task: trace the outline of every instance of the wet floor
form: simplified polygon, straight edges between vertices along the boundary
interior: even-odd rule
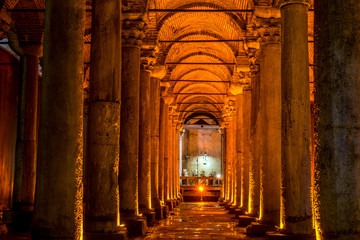
[[[181,203],[172,213],[167,219],[160,220],[154,227],[150,228],[148,233],[146,236],[130,238],[132,240],[155,239],[232,239],[242,239],[261,240],[265,238],[251,238],[245,235],[245,228],[238,227],[238,221],[235,219],[233,214],[227,214],[228,211],[216,203],[202,202],[198,203]]]

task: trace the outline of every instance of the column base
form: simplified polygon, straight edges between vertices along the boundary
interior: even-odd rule
[[[315,234],[285,234],[277,232],[267,232],[266,235],[265,239],[270,240],[316,240],[316,238]]]
[[[244,227],[245,227],[251,224],[252,223],[257,221],[258,220],[254,217],[246,216],[240,216],[239,219],[239,225],[237,226]]]
[[[21,209],[17,209],[15,210],[4,211],[3,216],[4,223],[16,232],[27,232],[31,230],[31,222],[33,210]]]
[[[272,224],[265,224],[254,222],[252,223],[246,227],[246,235],[253,237],[261,236],[265,236],[267,231],[273,231],[275,230],[275,226]]]
[[[225,207],[228,211],[230,208],[231,207],[234,205],[230,202],[228,202],[225,206]]]
[[[163,207],[161,206],[156,207],[154,208],[155,212],[155,219],[160,219],[164,218],[163,215]]]
[[[230,211],[227,213],[231,214],[235,214],[235,211],[239,208],[235,205],[231,205],[233,206],[230,206],[228,210]]]
[[[145,217],[141,217],[137,218],[121,218],[121,222],[124,223],[128,231],[129,235],[145,235],[147,232],[147,221]]]
[[[111,240],[128,240],[128,232],[125,230],[123,230],[118,232],[112,233],[96,233],[84,232],[84,240],[104,240],[102,239]]]
[[[172,211],[174,207],[174,204],[172,200],[168,200],[166,201],[165,202],[165,203],[168,207],[169,211]]]
[[[155,218],[156,214],[155,211],[151,211],[144,213],[145,218],[146,216],[147,222],[147,226],[151,227],[154,226],[155,222]]]
[[[241,208],[239,209],[239,208],[234,210],[236,211],[234,212],[236,220],[237,219],[239,219],[239,216],[245,215],[245,213]]]
[[[167,218],[169,215],[169,207],[167,205],[163,205],[165,206],[162,206],[163,218]]]

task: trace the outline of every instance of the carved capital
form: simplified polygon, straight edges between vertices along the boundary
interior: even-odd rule
[[[280,20],[279,18],[275,18],[271,17],[273,18],[257,18],[255,19],[253,29],[254,27],[254,33],[260,42],[260,44],[273,43],[280,43],[281,38],[280,37],[281,29],[280,24]]]
[[[146,25],[145,21],[142,19],[124,19],[122,25],[122,47],[127,47],[125,46],[134,47],[141,47],[143,42],[142,41],[145,35],[145,31]]]
[[[162,80],[166,75],[167,71],[165,66],[163,65],[155,65],[151,73],[151,77]],[[170,83],[168,82],[167,82],[165,83],[169,84],[170,87]]]
[[[153,49],[142,49],[141,52],[141,59],[140,57],[141,64],[140,66],[141,70],[150,71],[152,71],[156,62],[156,51]]]
[[[249,61],[251,77],[255,76],[259,71],[260,70],[259,63],[259,51],[255,51],[249,54]]]

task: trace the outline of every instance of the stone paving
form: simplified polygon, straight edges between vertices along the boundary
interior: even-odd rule
[[[227,214],[228,211],[216,203],[203,202],[195,203],[187,203],[183,202],[175,209],[169,217],[158,222],[154,227],[150,228],[148,233],[146,236],[138,237],[132,237],[131,240],[162,239],[237,239],[262,240],[265,238],[252,238],[245,235],[245,228],[238,227],[238,220],[234,218],[234,214]]]

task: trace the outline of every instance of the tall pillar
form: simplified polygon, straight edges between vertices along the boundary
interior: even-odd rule
[[[108,1],[94,0],[92,3],[92,30],[90,74],[90,87],[88,109],[86,158],[85,163],[85,187],[84,191],[85,201],[85,211],[84,230],[86,239],[91,239],[104,237],[104,234],[98,233],[117,233],[119,224],[118,177],[119,151],[120,123],[121,91],[121,2],[117,1]]]
[[[171,202],[170,187],[171,187],[170,182],[170,173],[169,169],[171,165],[169,163],[169,158],[170,158],[169,154],[169,150],[171,146],[169,142],[169,135],[170,130],[169,126],[170,122],[169,117],[169,111],[168,98],[166,98],[164,105],[165,110],[164,111],[164,123],[163,121],[164,127],[164,199],[165,203],[169,206],[169,210],[172,210],[171,206]]]
[[[162,204],[163,205],[164,204],[166,199],[165,190],[165,147],[166,137],[165,139],[166,133],[166,109],[167,107],[164,101],[164,97],[161,97],[160,104],[160,111],[159,132],[159,189],[159,197]]]
[[[150,81],[151,70],[154,58],[144,56],[141,59],[140,84],[140,102],[139,125],[139,186],[139,207],[141,213],[146,214],[150,212],[151,206],[151,183],[151,140],[150,132],[151,124],[151,113],[150,94],[150,90],[151,86]],[[143,51],[142,55],[146,55],[146,51]]]
[[[261,153],[260,164],[260,219],[261,223],[279,226],[280,222],[280,211],[281,167],[281,50],[279,33],[280,29],[276,26],[268,26],[262,28],[261,44],[260,51],[260,121],[262,136],[260,146]]]
[[[308,234],[312,233],[312,216],[310,196],[311,186],[310,122],[309,69],[308,46],[308,0],[289,0],[287,1],[281,1],[281,57],[281,76],[282,80],[281,84],[282,108],[282,142],[281,146],[282,170],[282,228],[285,233],[298,234]]]
[[[238,208],[242,207],[242,170],[242,164],[243,144],[242,140],[243,132],[243,94],[240,94],[236,96],[236,114],[235,121],[236,119],[235,126],[235,152],[236,166],[235,166],[237,174],[236,200],[236,204]]]
[[[140,49],[144,32],[145,22],[141,19],[130,19],[124,18],[122,26],[122,48],[121,99],[121,119],[122,119],[120,127],[120,150],[119,173],[120,214],[121,216],[121,223],[125,223],[129,233],[140,233],[145,234],[146,228],[139,216],[138,201],[138,164],[139,142],[139,95],[140,89],[139,85],[140,77]],[[136,224],[141,224],[140,228],[136,228]]]
[[[82,175],[83,153],[83,51],[85,12],[85,1],[63,0],[65,1],[46,0],[45,21],[44,62],[41,97],[39,133],[39,141],[37,165],[37,174],[34,213],[33,218],[32,239],[80,239],[82,232]]]
[[[156,213],[156,218],[162,218],[163,214],[162,215],[161,198],[159,188],[160,154],[160,79],[162,79],[166,73],[165,66],[160,66],[154,68],[150,81],[150,104],[152,107],[150,108],[151,112],[151,127],[150,129],[151,139],[151,194],[152,208],[154,208]]]
[[[251,104],[251,126],[250,135],[251,153],[249,163],[249,215],[254,217],[258,217],[259,213],[260,203],[260,150],[260,124],[259,109],[260,75],[255,65],[253,71],[252,87]]]
[[[250,136],[251,114],[251,92],[247,88],[243,95],[242,108],[241,115],[242,113],[242,123],[241,128],[242,126],[241,136],[242,134],[241,147],[242,154],[241,175],[242,185],[241,192],[241,207],[244,212],[249,212],[248,206],[249,200],[249,167],[250,153],[251,155],[250,148]]]
[[[359,94],[360,88],[360,72],[358,67],[360,58],[360,32],[358,27],[360,23],[359,15],[360,7],[360,1],[342,0],[344,1],[316,1],[315,6],[316,39],[315,44],[315,64],[317,68],[315,74],[315,115],[316,119],[315,160],[315,197],[316,231],[318,239],[360,239],[360,181],[359,174],[360,170],[359,147],[360,112],[359,106],[360,98]]]
[[[34,205],[36,170],[37,137],[38,123],[38,88],[39,66],[39,58],[42,54],[43,47],[40,43],[36,45],[20,46],[18,52],[21,56],[22,72],[19,89],[19,105],[18,112],[17,135],[15,159],[15,170],[13,196],[13,208],[15,211],[26,212],[33,211]]]

